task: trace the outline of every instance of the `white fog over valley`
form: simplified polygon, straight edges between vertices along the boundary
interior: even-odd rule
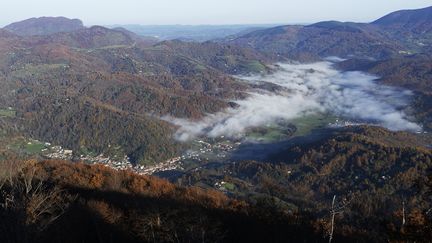
[[[328,61],[309,64],[280,64],[278,71],[270,75],[259,76],[241,77],[245,82],[254,83],[261,83],[266,82],[280,87],[275,92],[262,89],[251,90],[249,97],[243,100],[237,100],[238,107],[229,109],[213,114],[209,114],[200,121],[193,121],[168,117],[162,118],[179,126],[176,136],[179,141],[185,141],[198,136],[216,137],[220,136],[237,137],[244,133],[247,128],[264,126],[283,119],[288,121],[308,115],[319,113],[329,113],[342,118],[349,119],[359,122],[379,125],[392,130],[398,130],[419,131],[421,127],[409,119],[403,110],[409,103],[412,92],[378,84],[376,81],[377,77],[361,72],[341,72],[332,67],[333,63]]]

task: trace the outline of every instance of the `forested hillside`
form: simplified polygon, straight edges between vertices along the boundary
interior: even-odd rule
[[[0,241],[5,242],[136,242],[260,242],[264,241],[275,242],[289,240],[320,240],[320,235],[309,226],[307,218],[299,217],[259,206],[252,206],[243,201],[230,199],[220,192],[195,188],[183,188],[160,179],[138,175],[125,171],[117,171],[101,166],[91,166],[61,161],[47,161],[36,164],[32,162],[7,161],[0,164],[2,169],[1,180],[2,193],[0,197],[1,232]]]
[[[181,145],[172,139],[175,127],[159,119],[167,115],[188,118],[198,118],[207,113],[214,113],[228,106],[230,99],[244,97],[243,91],[246,86],[224,72],[231,70],[236,73],[267,71],[266,59],[252,50],[220,44],[201,44],[163,43],[155,45],[149,44],[147,40],[126,31],[109,29],[97,26],[65,32],[29,37],[21,37],[3,30],[0,37],[0,82],[3,88],[0,92],[1,110],[10,107],[16,111],[14,119],[8,121],[15,124],[16,131],[35,139],[60,145],[75,151],[88,150],[99,153],[106,152],[109,146],[120,146],[125,155],[129,156],[134,163],[156,163],[172,157],[177,154]],[[213,49],[211,56],[206,52]]]
[[[432,199],[431,188],[432,154],[431,149],[423,146],[424,141],[409,133],[391,132],[384,129],[371,127],[354,127],[337,131],[325,138],[313,142],[294,145],[261,161],[239,161],[235,163],[188,172],[177,180],[185,185],[199,185],[212,187],[216,183],[224,182],[225,190],[231,195],[257,202],[267,200],[282,210],[304,214],[312,214],[315,218],[315,225],[325,231],[328,227],[328,217],[332,199],[335,195],[338,209],[336,232],[346,236],[355,235],[360,239],[369,239],[377,242],[405,240],[422,240],[431,238],[431,219],[430,211]],[[406,223],[402,224],[403,216],[401,210],[405,210]]]

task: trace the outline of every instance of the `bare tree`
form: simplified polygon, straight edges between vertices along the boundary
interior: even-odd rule
[[[14,186],[13,185],[16,180],[17,176],[22,170],[23,166],[21,162],[19,162],[11,160],[7,160],[3,161],[0,161],[0,189],[2,189],[5,184],[9,184],[10,186]]]
[[[332,204],[330,212],[330,228],[328,233],[329,237],[329,243],[331,243],[333,239],[335,224],[335,218],[337,214],[341,214],[349,203],[350,201],[343,200],[341,203],[337,203],[336,199],[336,195],[333,196]]]
[[[4,208],[9,208],[14,207],[16,199],[16,195],[10,190],[15,188],[19,183],[18,177],[21,172],[23,168],[23,163],[18,161],[10,160],[0,161],[0,190],[2,198],[4,198],[3,202],[0,206]],[[3,190],[6,185],[7,185],[9,189]]]
[[[40,230],[44,229],[64,214],[69,205],[76,199],[76,197],[66,193],[58,187],[49,186],[44,182],[36,179],[36,174],[37,170],[32,161],[22,163],[12,161],[0,162],[0,190],[5,184],[9,187],[0,191],[2,193],[3,201],[0,206],[4,208],[13,208],[17,210],[25,212],[26,216],[26,223],[29,224],[36,225]]]
[[[330,213],[331,213],[331,222],[329,234],[329,243],[331,243],[331,242],[333,238],[334,229],[335,215],[336,217],[335,204],[336,196],[335,194],[332,201],[332,205]]]
[[[145,237],[147,241],[152,242],[157,242],[157,231],[161,228],[163,223],[159,212],[158,210],[154,212],[141,219],[142,224],[141,225],[141,230],[140,234]]]
[[[432,208],[429,208],[426,212],[425,214],[428,215],[432,214]]]
[[[34,178],[36,173],[36,168],[32,166],[22,171],[21,174],[22,180],[24,184],[24,189],[26,194],[28,194],[32,191],[34,182]]]
[[[56,187],[52,189],[46,189],[41,183],[36,185],[29,195],[26,211],[28,216],[27,223],[37,224],[40,230],[44,229],[56,220],[65,213],[70,204],[74,199],[69,200],[65,200],[65,196],[63,190]]]
[[[403,200],[402,203],[402,224],[401,229],[403,229],[406,223],[406,219],[405,206],[405,200]]]

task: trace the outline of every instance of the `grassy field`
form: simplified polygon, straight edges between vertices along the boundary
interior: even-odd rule
[[[0,109],[0,118],[3,117],[15,117],[16,115],[16,111],[13,109]]]
[[[241,66],[247,70],[251,72],[263,72],[267,69],[266,68],[261,62],[257,61],[249,61],[251,62],[242,63]]]
[[[297,130],[294,135],[297,136],[301,136],[308,135],[313,129],[320,128],[327,126],[329,123],[333,123],[338,119],[334,116],[326,114],[316,114],[314,115],[309,115],[301,118],[295,119],[291,121],[297,128]]]
[[[291,123],[297,128],[296,133],[295,131],[294,136],[302,136],[307,135],[314,129],[321,128],[326,126],[330,123],[334,123],[337,118],[333,116],[325,114],[315,114],[306,116],[289,121],[287,124]],[[290,138],[290,132],[287,131],[288,127],[278,125],[264,127],[258,131],[251,131],[246,134],[247,138],[264,142],[274,142],[279,141]]]
[[[35,141],[30,141],[32,142],[26,142],[28,143],[24,145],[24,150],[26,153],[33,154],[37,154],[43,152],[41,151],[47,147],[43,144],[43,143]]]
[[[19,158],[23,160],[33,158],[38,158],[44,153],[43,149],[48,149],[48,147],[43,143],[35,140],[29,139],[11,134],[0,133],[0,160],[6,159],[5,155],[7,154],[8,156],[13,155],[14,158]]]
[[[266,142],[271,142],[278,141],[289,138],[289,136],[285,134],[283,129],[275,126],[276,127],[268,127],[266,128],[264,133],[258,132],[251,132],[247,134],[247,138],[254,140],[256,140]]]
[[[227,182],[224,184],[223,185],[223,186],[226,190],[231,191],[235,190],[235,185],[231,183]]]
[[[24,137],[14,137],[7,140],[6,147],[15,152],[18,154],[22,155],[26,154],[27,155],[38,155],[42,154],[43,150],[49,148],[43,143],[35,140],[23,138]]]

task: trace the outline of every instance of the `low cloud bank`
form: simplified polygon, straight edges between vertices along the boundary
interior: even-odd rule
[[[360,72],[340,72],[332,68],[330,61],[311,64],[280,64],[280,70],[272,75],[247,77],[241,78],[246,82],[256,83],[261,82],[267,82],[275,84],[282,88],[276,92],[271,92],[264,90],[253,90],[247,99],[236,101],[238,108],[230,108],[218,113],[208,115],[199,121],[192,121],[167,117],[163,118],[179,126],[176,138],[183,141],[191,139],[197,136],[206,136],[211,137],[226,136],[235,137],[243,133],[247,128],[267,125],[281,119],[290,120],[310,114],[321,112],[329,112],[341,117],[383,126],[392,130],[408,130],[412,131],[421,130],[418,125],[408,120],[402,109],[407,106],[411,92],[377,84],[375,81],[376,77]]]

